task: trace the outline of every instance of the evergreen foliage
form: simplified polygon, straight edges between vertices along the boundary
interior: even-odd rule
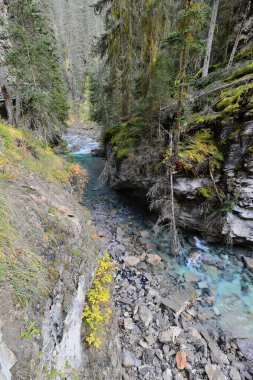
[[[59,60],[57,54],[57,44],[53,33],[49,26],[48,20],[44,17],[37,4],[34,0],[10,0],[8,7],[9,18],[4,24],[5,35],[1,37],[9,39],[11,43],[5,55],[5,63],[13,80],[11,84],[12,94],[21,99],[21,114],[27,126],[40,132],[46,140],[53,141],[58,138],[63,129],[67,116],[67,95],[64,81],[59,65]]]

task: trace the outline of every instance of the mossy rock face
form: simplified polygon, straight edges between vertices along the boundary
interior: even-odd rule
[[[193,119],[189,122],[190,126],[204,126],[211,127],[220,123],[222,119],[222,115],[219,113],[215,113],[213,114],[200,115],[194,116],[193,114]]]
[[[192,136],[187,137],[182,143],[179,154],[179,158],[177,164],[178,168],[184,171],[197,175],[202,172],[208,172],[210,168],[213,169],[220,169],[223,159],[223,155],[219,150],[216,141],[215,141],[213,132],[209,129],[203,129],[198,131]]]
[[[234,62],[239,62],[243,60],[252,60],[253,58],[253,45],[250,46],[246,49],[241,51],[237,54],[236,55],[234,60],[236,61]]]
[[[220,96],[220,100],[216,106],[216,110],[221,111],[224,117],[228,116],[232,116],[238,114],[239,112],[243,112],[250,108],[250,110],[253,108],[251,104],[253,92],[253,83],[249,83],[230,89],[221,92]]]
[[[247,65],[243,67],[242,67],[237,70],[231,75],[226,79],[226,82],[231,82],[235,80],[243,77],[249,74],[253,74],[253,63],[251,63]]]
[[[113,150],[116,154],[118,159],[122,160],[127,157],[134,152],[134,148],[136,147],[143,136],[146,136],[149,130],[149,126],[143,122],[143,118],[135,118],[124,123],[108,128],[105,133],[105,139],[108,139],[110,143],[113,147]]]
[[[247,153],[252,154],[253,154],[253,146],[250,146],[247,151]]]
[[[215,189],[213,187],[209,186],[205,186],[198,188],[198,190],[197,190],[199,195],[206,199],[208,199],[214,196],[215,194]]]

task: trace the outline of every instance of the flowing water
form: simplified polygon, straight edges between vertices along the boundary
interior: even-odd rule
[[[155,243],[157,251],[170,265],[168,276],[172,275],[183,282],[185,272],[194,272],[200,279],[194,286],[198,296],[205,294],[214,298],[214,318],[218,318],[221,327],[226,331],[231,331],[235,337],[246,337],[253,340],[253,287],[251,274],[246,271],[239,257],[246,252],[238,248],[230,248],[223,245],[208,245],[198,237],[192,237],[191,244],[185,239],[183,249],[179,258],[170,257],[170,238],[164,233],[157,237],[152,228],[155,218],[134,200],[113,190],[107,185],[102,185],[99,181],[99,177],[103,169],[104,163],[103,159],[91,156],[90,151],[99,145],[91,139],[82,138],[82,148],[74,153],[75,160],[89,171],[90,181],[86,188],[84,200],[84,204],[96,218],[101,228],[106,221],[98,215],[107,214],[109,218],[114,210],[117,220],[126,226],[127,232],[144,230],[149,231],[150,242]]]

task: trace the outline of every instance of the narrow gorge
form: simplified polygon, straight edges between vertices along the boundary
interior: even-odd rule
[[[153,1],[117,0],[5,0],[0,2],[1,23],[0,78],[0,380],[253,380],[253,54],[253,2],[248,0],[157,0]]]

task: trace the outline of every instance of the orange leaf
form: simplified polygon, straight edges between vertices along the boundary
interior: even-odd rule
[[[186,363],[186,352],[182,351],[178,351],[180,352],[177,352],[176,357],[176,361],[178,369],[182,370],[185,369],[187,361]]]
[[[99,241],[100,239],[100,237],[96,234],[98,233],[94,233],[93,235],[92,233],[92,237],[94,241]]]

